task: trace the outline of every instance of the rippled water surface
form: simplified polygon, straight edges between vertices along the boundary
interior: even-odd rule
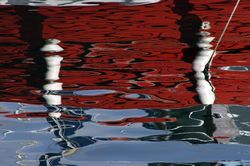
[[[0,140],[0,166],[24,165],[31,166],[37,165],[46,166],[52,165],[75,166],[151,166],[180,165],[250,165],[250,73],[249,44],[250,38],[249,0],[241,1],[221,43],[216,53],[214,49],[236,1],[214,0],[201,1],[195,0],[167,0],[163,1],[151,0],[75,0],[0,0]]]

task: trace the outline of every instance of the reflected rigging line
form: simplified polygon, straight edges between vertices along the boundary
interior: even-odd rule
[[[209,61],[209,64],[213,63],[212,62],[212,60],[215,54],[217,49],[218,49],[219,45],[220,44],[225,33],[233,17],[235,12],[238,7],[241,0],[237,0],[237,1],[232,12],[231,13],[231,14],[222,32],[219,38],[215,48]]]

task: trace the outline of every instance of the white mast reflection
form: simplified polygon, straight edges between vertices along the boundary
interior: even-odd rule
[[[60,77],[59,77],[61,65],[61,63],[63,59],[64,58],[59,55],[51,55],[53,56],[45,57],[45,59],[47,66],[47,71],[45,75],[45,80],[49,82],[43,86],[43,89],[47,92],[42,97],[46,100],[46,104],[56,109],[54,111],[49,113],[50,118],[54,121],[55,125],[56,123],[55,129],[58,130],[58,134],[61,140],[65,141],[69,149],[63,151],[61,155],[66,156],[74,153],[77,149],[70,141],[67,137],[64,136],[63,132],[64,130],[62,125],[64,125],[60,123],[61,112],[61,108],[58,106],[62,105],[62,102],[61,95],[56,95],[52,93],[51,92],[63,90],[62,85],[64,84],[60,82],[56,82],[58,81]],[[50,53],[63,51],[64,49],[58,45],[60,41],[56,39],[48,39],[46,43],[40,50],[44,52],[50,52]],[[55,158],[59,158],[62,156],[54,156],[50,158],[46,158],[47,162],[54,159]]]
[[[197,44],[197,47],[200,49],[197,54],[192,64],[193,70],[195,72],[194,76],[196,80],[196,90],[198,94],[200,102],[205,105],[212,105],[212,110],[213,122],[216,128],[212,136],[220,143],[227,143],[233,138],[239,135],[239,130],[235,124],[233,119],[228,109],[225,105],[220,105],[214,104],[215,100],[215,95],[214,91],[215,89],[210,80],[211,76],[209,68],[210,68],[213,57],[216,55],[216,49],[210,49],[214,46],[210,44],[214,39],[207,30],[211,29],[210,23],[207,21],[203,22],[201,27],[202,31],[200,33],[201,38]]]
[[[198,48],[202,49],[201,50],[196,57],[193,62],[193,70],[196,72],[195,75],[196,80],[197,84],[196,90],[199,96],[201,103],[206,105],[213,104],[215,99],[214,88],[210,81],[210,74],[209,72],[210,66],[216,54],[216,52],[228,27],[238,7],[241,0],[237,0],[237,1],[223,30],[214,49],[215,50],[209,49],[213,46],[209,44],[211,43],[209,42],[213,41],[214,37],[209,37],[210,33],[206,31],[210,29],[211,28],[210,23],[206,21],[202,23],[201,29],[203,30],[201,33],[202,37],[198,43]],[[206,76],[208,77],[206,80]]]
[[[210,75],[209,71],[206,71],[206,68],[208,64],[209,66],[209,61],[213,55],[214,50],[211,49],[212,45],[210,44],[214,39],[214,37],[211,37],[209,32],[205,31],[210,29],[211,27],[209,22],[205,21],[204,23],[203,21],[201,28],[204,31],[201,31],[199,35],[202,36],[197,44],[197,47],[200,48],[192,64],[193,66],[193,71],[195,72],[194,76],[196,80],[196,90],[198,94],[201,103],[205,105],[209,105],[214,103],[215,99],[214,87],[213,86],[210,80],[211,75]]]
[[[44,90],[48,92],[51,91],[57,91],[62,90],[62,85],[64,84],[60,82],[56,82],[59,78],[59,74],[61,65],[61,61],[64,59],[62,57],[58,55],[53,55],[55,56],[46,57],[45,60],[47,64],[47,70],[45,78],[49,83],[44,85],[43,88]],[[43,95],[43,96],[46,101],[47,104],[50,105],[61,105],[61,96],[59,95],[48,94],[50,93],[46,94]]]
[[[62,104],[61,99],[61,95],[55,95],[50,93],[50,91],[57,91],[62,90],[62,87],[63,83],[55,81],[59,80],[59,75],[61,66],[61,62],[63,59],[64,58],[58,55],[51,55],[53,56],[45,57],[45,59],[47,66],[47,71],[45,75],[45,80],[49,82],[43,86],[43,88],[46,92],[43,96],[43,97],[46,101],[46,104],[53,106],[61,105]],[[59,40],[55,39],[48,39],[46,42],[46,43],[40,50],[44,52],[51,52],[51,53],[55,52],[59,52],[63,51],[63,48],[58,45],[60,42]],[[49,115],[52,117],[59,118],[61,115],[61,113],[57,111],[60,109],[56,109],[57,112],[51,112]]]

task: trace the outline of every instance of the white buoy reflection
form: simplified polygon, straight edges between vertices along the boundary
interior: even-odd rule
[[[192,67],[194,72],[194,76],[196,81],[196,90],[198,94],[199,99],[202,104],[209,105],[214,103],[215,99],[214,87],[213,86],[210,80],[210,75],[209,70],[206,74],[205,72],[210,60],[213,55],[214,51],[215,50],[211,49],[212,45],[210,44],[214,39],[214,37],[210,36],[210,33],[204,30],[209,30],[211,27],[209,22],[207,21],[206,21],[202,23],[201,27],[202,31],[198,34],[201,36],[198,43],[197,42],[197,47],[200,49],[197,54],[192,64]]]

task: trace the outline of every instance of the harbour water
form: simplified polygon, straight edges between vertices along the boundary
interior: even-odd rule
[[[241,1],[220,45],[215,52],[215,46],[237,1],[209,0],[205,2],[194,0],[167,0],[163,1],[153,0],[88,0],[84,1],[60,0],[0,0],[0,140],[0,166],[24,165],[31,166],[37,165],[46,166],[80,166],[84,165],[95,166],[125,166],[208,165],[250,165],[250,86],[250,67],[249,52],[250,20],[248,16],[250,3],[246,0]]]

